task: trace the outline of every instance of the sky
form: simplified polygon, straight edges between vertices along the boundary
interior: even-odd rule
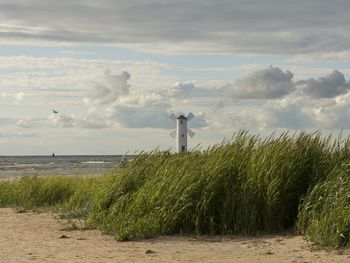
[[[58,1],[28,0],[0,0],[0,155],[94,154],[133,154],[142,151],[175,149],[175,140],[169,135],[177,126],[169,117],[171,113],[187,115],[191,111],[196,117],[187,124],[197,134],[189,141],[189,148],[204,148],[230,138],[241,129],[263,135],[275,132],[321,131],[326,134],[349,133],[350,125],[350,2],[346,0],[263,0],[62,0]]]

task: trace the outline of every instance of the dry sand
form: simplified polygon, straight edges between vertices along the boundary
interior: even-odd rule
[[[118,242],[110,236],[102,235],[99,231],[85,230],[63,231],[67,226],[67,221],[56,219],[54,215],[49,213],[35,213],[31,212],[19,213],[12,209],[4,208],[0,210],[0,261],[5,263],[18,262],[118,262],[270,262],[350,262],[350,250],[334,250],[316,249],[309,246],[301,236],[265,236],[256,238],[236,237],[202,237],[198,238],[190,237],[163,237],[145,241],[127,242]]]

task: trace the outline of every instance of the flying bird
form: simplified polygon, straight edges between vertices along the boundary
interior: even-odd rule
[[[57,112],[59,111],[53,110],[51,111],[55,114],[59,113]]]

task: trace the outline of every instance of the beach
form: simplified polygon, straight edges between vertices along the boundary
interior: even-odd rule
[[[71,222],[58,219],[57,215],[50,213],[39,213],[28,211],[22,213],[10,208],[0,208],[0,246],[1,262],[82,262],[86,263],[99,262],[271,262],[350,262],[350,249],[336,250],[330,250],[317,248],[306,242],[301,236],[287,235],[267,235],[255,237],[227,236],[216,236],[212,237],[204,236],[180,236],[160,237],[153,239],[137,241],[121,242],[116,241],[112,236],[102,234],[97,230],[71,230]]]

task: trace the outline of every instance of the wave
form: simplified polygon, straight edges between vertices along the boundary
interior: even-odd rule
[[[105,164],[110,163],[112,162],[104,161],[86,161],[84,162],[80,162],[83,164]]]

